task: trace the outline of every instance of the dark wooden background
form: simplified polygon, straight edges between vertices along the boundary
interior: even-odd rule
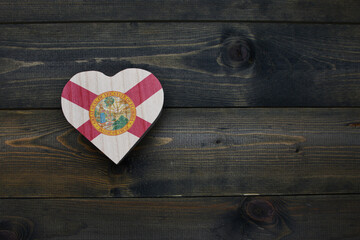
[[[360,240],[360,2],[356,0],[313,0],[163,1],[127,1],[34,0],[30,1],[4,0],[0,2],[0,240],[89,239],[230,239],[297,239],[302,240],[337,239]],[[127,67],[139,67],[153,72],[162,83],[165,91],[165,109],[160,119],[139,145],[118,166],[112,163],[66,121],[60,109],[60,94],[65,83],[78,71],[96,70],[112,75]]]

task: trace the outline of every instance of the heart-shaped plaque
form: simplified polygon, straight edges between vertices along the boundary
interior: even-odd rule
[[[131,68],[122,71],[111,77],[109,77],[100,72],[94,71],[81,72],[72,77],[65,86],[62,93],[61,100],[62,110],[68,122],[72,125],[83,135],[115,163],[119,163],[122,158],[132,149],[155,121],[159,115],[162,109],[164,100],[164,95],[162,87],[158,79],[151,73],[143,69]]]

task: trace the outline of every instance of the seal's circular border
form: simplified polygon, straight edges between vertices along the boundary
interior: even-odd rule
[[[93,101],[90,106],[89,113],[90,120],[92,125],[94,126],[96,130],[106,135],[115,136],[115,135],[119,135],[127,131],[131,128],[135,121],[136,117],[136,108],[132,100],[125,94],[120,92],[114,91],[109,91],[101,94],[96,97]],[[98,123],[95,118],[95,114],[94,114],[97,104],[103,99],[111,96],[115,96],[120,98],[124,100],[130,107],[131,111],[131,115],[129,121],[123,128],[116,130],[107,130],[102,128]]]

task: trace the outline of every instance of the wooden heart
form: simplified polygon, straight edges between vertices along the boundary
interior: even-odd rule
[[[100,72],[94,71],[81,72],[72,77],[65,86],[62,93],[61,100],[62,110],[69,123],[74,127],[115,163],[119,163],[122,158],[132,149],[155,121],[159,115],[162,109],[164,100],[164,95],[162,87],[158,79],[151,73],[145,70],[134,68],[122,70],[111,78]]]

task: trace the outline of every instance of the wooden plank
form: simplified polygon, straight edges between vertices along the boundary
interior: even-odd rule
[[[66,122],[60,110],[0,111],[0,158],[0,197],[106,197],[111,196],[122,197],[187,196],[217,196],[255,194],[313,194],[336,193],[359,193],[360,185],[360,108],[335,109],[284,109],[280,108],[270,109],[228,109],[166,109],[154,127],[131,153],[117,166],[108,159]]]
[[[360,7],[359,1],[355,0],[291,0],[255,1],[240,0],[236,1],[228,0],[214,2],[210,0],[186,1],[165,0],[155,1],[157,0],[116,1],[112,0],[100,1],[57,0],[49,2],[44,0],[23,1],[19,0],[3,0],[0,5],[0,22],[39,22],[98,21],[148,21],[159,20],[163,21],[172,20],[193,21],[206,20],[257,21],[296,21],[319,22],[360,22],[358,11]]]
[[[258,239],[267,240],[292,239],[296,240],[339,239],[356,240],[360,238],[359,223],[360,207],[359,203],[360,199],[359,195],[341,196],[327,196],[252,197],[242,198],[235,197],[223,198],[164,198],[142,199],[17,199],[0,199],[0,236],[4,236],[8,239],[96,239],[207,239]],[[23,238],[10,238],[17,235]]]
[[[61,92],[65,84],[72,76],[81,71],[94,70],[100,71],[110,76],[125,68],[136,67],[148,70],[156,75],[163,85],[165,96],[165,107],[222,107],[253,106],[360,106],[359,56],[360,52],[360,25],[324,25],[278,24],[196,23],[117,23],[93,24],[32,24],[0,25],[1,34],[0,39],[0,108],[59,108]]]

